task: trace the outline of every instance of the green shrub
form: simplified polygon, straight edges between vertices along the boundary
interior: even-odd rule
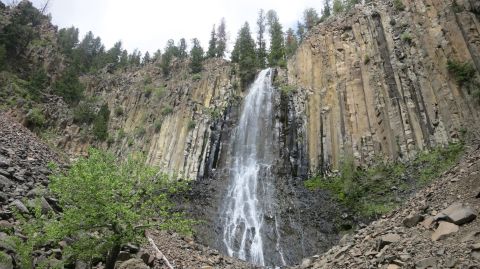
[[[146,78],[145,76],[143,83],[145,84],[143,85],[148,85],[152,83],[153,80],[152,79],[150,75],[146,75]]]
[[[202,76],[201,74],[197,73],[196,73],[192,75],[192,79],[193,81],[197,81],[201,80]]]
[[[135,129],[135,136],[138,138],[143,137],[146,133],[146,129],[143,127],[139,127]]]
[[[118,118],[118,116],[122,116],[124,112],[122,107],[121,106],[117,106],[115,109],[115,114]]]
[[[166,88],[164,86],[161,86],[157,87],[154,91],[154,96],[159,99],[163,98],[165,96],[166,92]]]
[[[124,140],[122,139],[126,137],[126,134],[124,130],[122,129],[120,129],[117,133],[117,141],[119,141]]]
[[[364,64],[367,65],[369,64],[371,60],[369,55],[367,55],[369,54],[365,55],[364,60]]]
[[[73,68],[69,68],[53,85],[54,92],[58,95],[63,97],[66,102],[73,104],[77,103],[83,98],[83,94],[84,88],[83,84],[79,81],[78,74]]]
[[[107,104],[103,104],[96,118],[95,119],[93,127],[93,133],[96,138],[101,141],[105,141],[108,137],[108,125],[110,113],[109,109]]]
[[[43,128],[46,122],[46,120],[44,115],[41,109],[37,107],[33,107],[35,108],[30,109],[26,117],[28,127],[29,127],[33,129],[39,129]]]
[[[175,205],[170,199],[175,193],[188,191],[186,183],[182,181],[172,180],[168,175],[161,173],[155,168],[146,165],[144,156],[131,155],[127,160],[120,162],[111,154],[92,149],[89,153],[88,159],[82,158],[74,163],[68,172],[56,171],[50,179],[50,188],[57,198],[63,210],[62,214],[42,217],[40,212],[36,211],[37,218],[28,221],[23,220],[21,225],[22,233],[27,236],[27,240],[18,240],[24,251],[20,253],[23,262],[21,268],[30,268],[34,259],[33,253],[36,249],[49,244],[55,245],[66,238],[73,238],[70,244],[63,249],[62,256],[72,260],[79,260],[89,263],[93,260],[103,260],[106,269],[113,269],[121,246],[128,243],[141,244],[145,238],[145,229],[152,227],[161,230],[171,230],[187,235],[191,235],[194,222],[186,218],[184,214],[173,209]]]
[[[73,110],[73,118],[74,122],[78,124],[82,124],[84,123],[88,124],[92,123],[95,118],[95,110],[93,102],[90,100],[84,100],[79,103]]]
[[[144,94],[146,98],[149,98],[151,95],[154,89],[152,85],[147,85],[144,89]]]
[[[335,176],[329,177],[317,176],[305,181],[305,186],[311,190],[320,189],[330,191],[333,196],[340,202],[363,217],[373,217],[386,213],[399,203],[396,196],[396,192],[407,192],[411,191],[417,187],[423,186],[439,176],[445,171],[454,165],[463,151],[463,143],[456,143],[443,147],[435,148],[428,152],[421,153],[412,161],[408,163],[403,163],[399,162],[389,163],[379,161],[371,167],[364,169],[355,167],[353,160],[344,161],[341,165],[339,174]]]
[[[171,106],[167,105],[162,109],[161,114],[162,116],[166,116],[172,113],[173,112],[173,108]]]
[[[196,126],[196,122],[194,120],[190,120],[188,124],[188,130],[193,130]]]
[[[452,74],[457,82],[460,86],[470,83],[474,79],[476,72],[475,67],[469,62],[462,62],[454,60],[448,60],[447,63],[447,67],[448,71]]]
[[[405,10],[405,6],[403,2],[401,1],[403,0],[395,0],[393,1],[394,7],[395,9],[399,11],[403,11]]]
[[[284,85],[280,86],[280,90],[283,95],[289,95],[291,93],[296,91],[296,87],[295,86],[286,84],[287,85]]]
[[[412,36],[409,34],[411,33],[405,32],[401,34],[401,40],[408,43],[411,43],[412,39]]]
[[[161,129],[162,124],[162,120],[158,119],[154,122],[154,129],[155,133],[158,133]]]
[[[1,71],[5,68],[6,64],[6,52],[5,45],[1,44],[3,45],[0,45],[0,71]]]

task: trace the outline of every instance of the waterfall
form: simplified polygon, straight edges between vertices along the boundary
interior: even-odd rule
[[[229,255],[260,265],[265,265],[266,261],[264,244],[267,239],[265,233],[266,229],[264,219],[276,219],[273,203],[273,177],[270,171],[274,160],[273,150],[275,146],[274,123],[272,108],[273,99],[272,72],[269,68],[259,73],[257,78],[250,88],[245,100],[239,122],[231,139],[232,147],[229,166],[230,170],[230,181],[227,193],[225,197],[221,215],[223,219],[223,242]],[[283,258],[279,244],[275,246],[276,252]],[[279,240],[278,229],[273,229],[277,240]]]

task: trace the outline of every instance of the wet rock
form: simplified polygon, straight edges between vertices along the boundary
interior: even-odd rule
[[[415,268],[418,269],[425,269],[429,268],[432,269],[436,269],[437,267],[437,259],[433,257],[429,257],[431,258],[426,258],[418,261],[415,265]]]
[[[121,263],[118,269],[150,269],[150,267],[145,264],[141,259],[133,258],[135,259],[130,259]]]
[[[423,216],[422,216],[419,214],[414,214],[410,215],[403,220],[403,223],[407,228],[411,228],[416,226],[419,222],[423,220]]]
[[[433,241],[437,241],[445,238],[451,234],[454,233],[458,232],[459,228],[460,227],[455,224],[443,221],[440,221],[438,227],[432,235],[431,238]]]
[[[12,205],[16,207],[21,213],[28,214],[30,213],[28,209],[21,201],[17,199],[12,202]]]

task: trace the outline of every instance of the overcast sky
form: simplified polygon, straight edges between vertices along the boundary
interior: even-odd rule
[[[272,9],[276,10],[285,29],[296,25],[296,21],[302,17],[303,9],[311,7],[320,10],[322,6],[322,0],[236,0],[171,0],[167,1],[157,0],[50,0],[49,11],[52,15],[53,23],[61,27],[75,26],[80,29],[81,39],[86,32],[91,30],[96,36],[100,36],[107,49],[120,39],[130,52],[137,48],[144,54],[147,49],[151,53],[160,48],[163,52],[167,39],[174,39],[176,43],[182,37],[186,38],[189,44],[191,39],[195,37],[199,38],[205,50],[208,45],[208,40],[213,24],[218,24],[221,18],[225,16],[229,38],[229,47],[231,48],[240,27],[245,21],[249,22],[252,31],[256,31],[256,20],[258,10],[262,8],[265,10]],[[33,0],[36,7],[46,0]]]

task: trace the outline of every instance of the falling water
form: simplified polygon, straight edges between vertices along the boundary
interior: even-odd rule
[[[272,109],[272,98],[273,94],[272,79],[272,72],[269,68],[260,72],[257,78],[250,88],[248,94],[245,98],[243,110],[238,125],[232,138],[233,146],[230,165],[230,175],[231,181],[225,199],[222,214],[224,218],[223,231],[223,241],[229,255],[260,265],[265,265],[264,248],[263,226],[265,218],[274,218],[272,211],[272,196],[271,191],[272,177],[270,170],[273,161],[274,131]],[[276,249],[280,254],[282,250]]]

